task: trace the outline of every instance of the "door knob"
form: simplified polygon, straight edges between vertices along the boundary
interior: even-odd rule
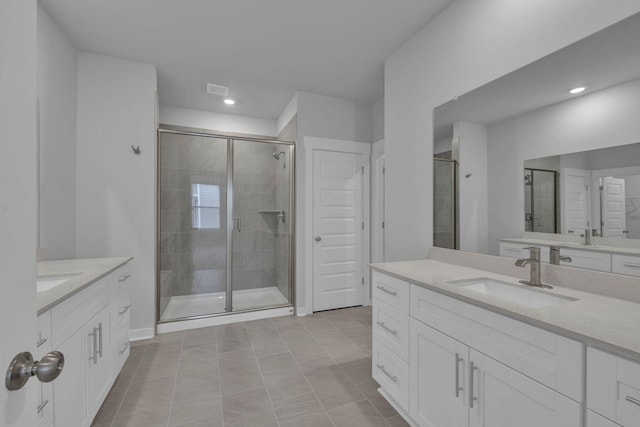
[[[318,242],[320,242],[322,239],[319,235],[315,237],[315,241]]]
[[[25,352],[18,354],[12,361],[6,373],[5,383],[8,390],[18,390],[24,386],[30,377],[35,376],[42,382],[50,382],[57,378],[63,370],[64,364],[64,355],[58,351],[52,351],[47,354],[39,361],[34,361],[31,353]]]

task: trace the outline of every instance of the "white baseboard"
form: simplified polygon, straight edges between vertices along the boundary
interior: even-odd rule
[[[153,338],[155,335],[155,329],[153,328],[141,328],[143,329],[138,329],[130,330],[129,333],[129,337],[130,341],[136,341],[148,339]]]
[[[298,316],[302,316],[309,315],[313,313],[312,310],[306,307],[300,307],[299,305],[296,309],[296,315]]]

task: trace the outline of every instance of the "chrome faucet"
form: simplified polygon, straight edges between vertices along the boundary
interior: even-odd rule
[[[525,267],[528,263],[530,266],[530,280],[520,280],[519,282],[527,285],[532,286],[544,288],[552,288],[552,286],[542,284],[540,277],[540,248],[536,247],[526,247],[530,252],[530,258],[526,259],[520,259],[516,260],[515,265],[521,267]]]
[[[560,253],[560,246],[558,246],[552,245],[554,246],[550,246],[550,264],[555,265],[559,265],[560,261],[567,262],[572,262],[572,261],[571,257],[565,256],[561,256]]]

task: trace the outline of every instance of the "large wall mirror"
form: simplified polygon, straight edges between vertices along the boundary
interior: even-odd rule
[[[457,191],[458,208],[457,221],[459,249],[498,255],[500,239],[519,238],[531,234],[571,238],[584,233],[607,239],[607,244],[640,248],[640,226],[640,42],[640,13],[622,21],[436,108],[434,112],[434,158],[446,157],[458,163],[458,185],[451,191]],[[435,223],[434,234],[443,228],[441,224]],[[578,94],[569,91],[580,87],[586,88]],[[438,201],[434,201],[434,211],[438,211]],[[436,245],[441,236],[433,235]]]

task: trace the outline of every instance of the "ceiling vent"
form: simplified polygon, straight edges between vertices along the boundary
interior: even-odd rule
[[[210,83],[207,83],[207,93],[214,95],[224,96],[228,96],[229,92],[229,88],[224,86],[214,84]]]

